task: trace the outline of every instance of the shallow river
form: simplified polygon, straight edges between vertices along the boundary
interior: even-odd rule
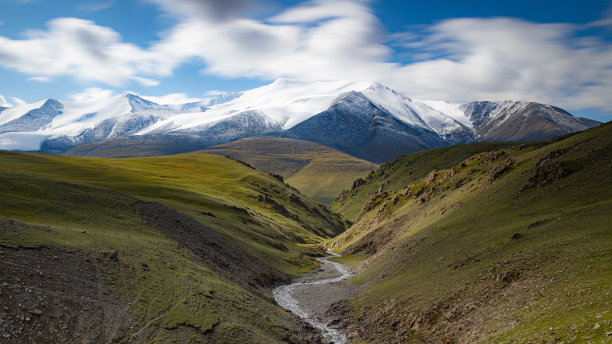
[[[321,273],[316,273],[310,276],[310,280],[306,281],[298,282],[278,287],[273,290],[273,295],[277,303],[282,307],[290,311],[306,321],[313,326],[320,329],[325,341],[336,344],[343,344],[347,343],[347,337],[338,330],[329,327],[322,321],[317,319],[317,316],[310,310],[312,305],[307,304],[310,299],[314,303],[321,300],[314,300],[307,295],[315,288],[319,289],[332,284],[348,279],[353,274],[340,263],[329,261],[328,258],[341,256],[330,252],[330,256],[323,258],[316,258],[322,265],[322,269]]]

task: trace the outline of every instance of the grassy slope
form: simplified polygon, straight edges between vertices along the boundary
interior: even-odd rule
[[[352,281],[364,285],[364,291],[351,301],[348,314],[353,316],[353,328],[365,342],[396,342],[449,341],[465,343],[568,342],[604,342],[612,320],[610,290],[612,283],[612,233],[610,229],[612,209],[612,183],[610,171],[612,164],[612,125],[608,124],[564,139],[545,143],[519,146],[496,152],[478,154],[449,169],[430,173],[425,177],[387,194],[382,193],[370,200],[358,222],[335,241],[347,252],[366,251],[372,255],[362,271]],[[401,175],[406,169],[399,160],[391,174]],[[524,189],[525,184],[537,184],[534,175],[549,183]]]
[[[426,176],[431,170],[448,168],[477,153],[513,146],[517,143],[473,143],[471,144],[445,147],[404,155],[384,164],[378,169],[370,173],[365,179],[367,183],[350,190],[343,190],[331,205],[332,209],[341,214],[351,221],[355,221],[360,213],[365,202],[381,191],[394,191],[400,188]]]
[[[125,329],[126,336],[136,334],[141,341],[187,342],[199,339],[232,342],[238,338],[261,343],[278,342],[288,334],[292,325],[286,313],[254,291],[241,288],[216,272],[222,267],[208,266],[191,251],[150,227],[132,205],[142,200],[160,203],[182,212],[234,242],[240,250],[260,259],[271,268],[291,275],[310,268],[314,265],[305,255],[314,252],[299,243],[314,243],[338,233],[344,226],[339,218],[272,177],[223,157],[199,154],[168,157],[123,159],[94,159],[2,152],[0,156],[0,216],[13,219],[14,228],[0,231],[0,245],[12,247],[52,246],[97,257],[105,250],[119,251],[119,268],[103,263],[101,268],[113,277],[111,283],[116,286],[117,297],[128,304],[140,327]],[[46,227],[31,227],[26,224]]]
[[[227,156],[243,161],[262,171],[278,174],[284,177],[286,182],[313,199],[324,204],[328,204],[344,189],[350,187],[355,179],[363,177],[369,172],[376,168],[375,164],[356,158],[332,148],[310,142],[297,140],[277,138],[248,138],[206,149],[202,152]]]

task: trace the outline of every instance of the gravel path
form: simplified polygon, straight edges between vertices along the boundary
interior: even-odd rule
[[[318,271],[300,278],[294,283],[276,288],[273,292],[274,298],[279,305],[287,309],[321,330],[324,338],[330,343],[339,344],[347,343],[346,337],[338,330],[327,325],[329,320],[324,314],[331,305],[339,301],[347,299],[356,293],[356,288],[347,283],[347,279],[353,274],[341,264],[329,261],[328,258],[339,255],[333,253],[331,256],[318,259],[321,265]]]

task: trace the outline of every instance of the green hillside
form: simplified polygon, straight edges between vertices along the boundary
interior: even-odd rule
[[[283,177],[287,183],[318,202],[328,205],[343,189],[350,188],[354,180],[366,175],[378,166],[362,159],[356,158],[332,148],[312,142],[279,138],[265,138],[248,138],[217,146],[201,151],[205,153],[222,155],[246,162],[261,171],[277,174]]]
[[[288,280],[288,276],[311,269],[315,266],[311,256],[320,252],[308,247],[345,230],[343,220],[275,178],[227,158],[213,155],[196,154],[165,157],[122,159],[99,159],[2,152],[0,158],[0,262],[3,273],[0,277],[4,310],[0,327],[10,343],[49,341],[60,343],[87,342],[161,342],[168,343],[241,342],[264,343],[295,341],[306,342],[316,339],[316,334],[271,302],[270,289]]]
[[[612,179],[612,124],[607,124],[587,131],[546,142],[510,146],[475,154],[446,167],[436,162],[427,174],[412,166],[431,166],[433,161],[444,160],[445,149],[404,156],[374,172],[360,190],[374,190],[383,182],[385,188],[356,207],[364,210],[351,228],[329,244],[346,253],[365,253],[368,258],[351,282],[362,287],[361,292],[348,302],[336,305],[333,312],[341,325],[355,343],[597,343],[608,342],[612,331],[612,300],[610,294],[612,283]],[[421,178],[405,177],[412,172]],[[449,147],[461,151],[464,147]]]
[[[331,209],[341,214],[351,221],[355,221],[360,213],[365,202],[382,191],[394,191],[424,177],[432,170],[445,169],[453,166],[468,157],[478,153],[510,147],[517,143],[471,143],[473,144],[460,145],[445,147],[404,155],[384,164],[378,169],[373,171],[361,180],[357,180],[352,188],[337,193],[338,197],[331,203]]]

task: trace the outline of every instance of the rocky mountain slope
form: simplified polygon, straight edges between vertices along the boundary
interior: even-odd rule
[[[138,144],[142,148],[136,149],[150,154],[165,154],[164,149],[149,149],[146,144],[168,143],[173,146],[168,151],[184,152],[255,136],[279,136],[321,143],[373,162],[381,163],[398,155],[443,146],[480,141],[521,141],[550,138],[565,133],[583,130],[596,125],[595,121],[577,118],[559,108],[541,104],[510,101],[506,102],[475,102],[464,104],[452,104],[447,102],[414,100],[375,82],[303,82],[285,79],[280,79],[268,85],[236,94],[230,94],[199,103],[160,105],[131,94],[86,102],[63,101],[51,99],[0,112],[0,149],[57,153],[75,153],[91,151],[91,146],[69,150],[74,145],[94,143],[105,146],[104,150],[112,154],[115,149],[125,153],[125,144]]]
[[[351,156],[332,148],[311,142],[280,138],[248,138],[213,147],[195,153],[215,154],[230,157],[247,163],[260,171],[276,174],[284,178],[285,182],[294,187],[317,202],[328,204],[344,189],[350,187],[355,179],[366,176],[369,172],[375,169],[377,165]]]
[[[214,155],[198,154],[151,158],[117,159],[99,159],[33,154],[0,152],[0,271],[1,298],[0,329],[2,343],[51,343],[100,342],[148,343],[152,342],[279,343],[283,342],[318,343],[318,334],[272,302],[271,288],[289,281],[289,276],[312,269],[316,263],[311,257],[321,253],[311,246],[344,231],[344,220],[274,177],[227,158]]]
[[[341,150],[357,157],[377,162],[385,161],[403,153],[423,150],[428,148],[446,145],[445,141],[434,132],[418,126],[410,125],[378,107],[362,94],[355,92],[349,92],[327,110],[281,133],[281,136],[315,142]]]
[[[598,122],[584,118],[572,116],[564,110],[553,106],[529,102],[472,102],[461,105],[465,115],[469,117],[473,125],[475,133],[484,141],[532,141],[550,138],[577,131],[581,131],[596,126]]]
[[[605,342],[612,330],[610,287],[612,193],[610,167],[612,163],[612,124],[605,124],[578,134],[566,135],[550,141],[501,146],[480,144],[445,148],[403,156],[382,166],[337,199],[334,207],[357,221],[350,229],[330,242],[330,246],[348,254],[344,259],[355,261],[355,257],[362,257],[359,272],[350,282],[360,287],[360,293],[349,301],[336,304],[329,313],[351,339],[365,343],[464,343]]]

